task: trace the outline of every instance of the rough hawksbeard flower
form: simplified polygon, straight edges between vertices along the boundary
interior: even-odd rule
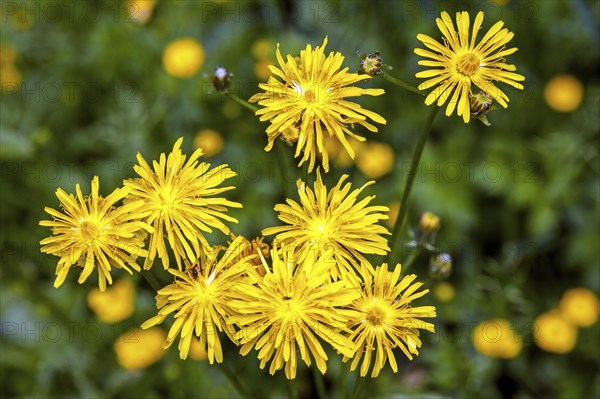
[[[388,271],[387,263],[375,268],[375,275],[366,275],[360,298],[354,301],[347,309],[355,312],[348,325],[353,331],[350,338],[355,344],[356,351],[351,367],[352,371],[356,369],[362,357],[363,359],[359,374],[364,377],[370,368],[373,352],[375,352],[375,359],[371,376],[375,379],[388,360],[393,371],[397,372],[398,368],[392,348],[399,347],[410,360],[414,359],[411,354],[418,355],[418,348],[422,346],[419,337],[419,329],[424,329],[434,333],[434,324],[420,320],[420,318],[436,316],[435,306],[410,307],[411,302],[425,295],[429,290],[417,291],[423,283],[412,283],[417,278],[414,274],[406,276],[398,283],[402,267],[398,264],[393,271]]]
[[[295,379],[297,371],[297,351],[306,365],[310,366],[313,358],[319,371],[324,374],[327,368],[327,354],[316,337],[319,337],[345,356],[353,356],[353,344],[339,332],[348,331],[345,326],[348,320],[339,308],[347,305],[359,296],[359,292],[345,281],[329,282],[327,270],[329,255],[314,262],[309,259],[301,263],[292,258],[294,252],[283,249],[272,248],[272,269],[264,262],[266,273],[263,278],[253,266],[248,269],[248,275],[251,283],[238,290],[238,299],[230,303],[238,314],[229,318],[227,322],[242,327],[235,335],[242,347],[240,353],[245,356],[254,348],[258,351],[261,370],[270,361],[270,375],[285,367],[285,374],[288,379]]]
[[[154,229],[140,220],[149,214],[142,209],[143,201],[135,201],[119,206],[114,205],[126,196],[127,189],[118,188],[105,198],[99,195],[99,180],[96,175],[91,182],[91,195],[84,197],[78,183],[76,187],[76,196],[67,193],[61,189],[57,189],[56,195],[60,201],[64,213],[48,207],[44,210],[54,217],[52,221],[44,220],[39,222],[40,225],[51,227],[53,235],[41,240],[41,252],[59,256],[56,272],[55,288],[61,286],[72,266],[82,268],[78,281],[82,285],[94,270],[98,268],[98,281],[100,290],[105,291],[107,282],[112,285],[111,265],[125,270],[132,274],[130,268],[140,272],[140,268],[136,263],[137,256],[146,256],[147,252],[143,248],[145,243],[136,234],[143,229],[150,234]]]
[[[227,207],[242,208],[241,204],[214,196],[236,188],[232,186],[218,187],[225,180],[237,174],[225,165],[211,169],[207,162],[199,163],[198,158],[203,155],[202,149],[196,149],[187,161],[180,148],[184,138],[179,138],[175,143],[172,151],[167,158],[163,152],[159,161],[153,161],[153,169],[138,152],[137,157],[139,164],[134,166],[134,170],[140,177],[124,181],[124,186],[130,190],[126,200],[144,200],[142,211],[149,213],[144,221],[153,226],[155,233],[150,236],[148,255],[144,264],[144,269],[150,269],[157,254],[162,261],[165,269],[169,268],[169,256],[166,249],[165,236],[174,254],[179,270],[183,269],[181,259],[187,259],[192,263],[200,249],[199,243],[209,247],[202,232],[211,233],[213,227],[228,235],[230,230],[221,220],[238,223],[236,219],[225,214]]]
[[[164,344],[165,349],[171,346],[177,336],[180,336],[179,344],[180,358],[187,359],[192,339],[198,339],[201,347],[207,352],[210,365],[215,361],[222,364],[223,358],[222,347],[219,338],[218,331],[224,331],[229,338],[234,340],[232,328],[227,328],[226,319],[235,313],[230,306],[233,287],[240,282],[241,277],[247,268],[245,264],[247,259],[238,259],[238,255],[244,251],[246,246],[246,240],[240,236],[235,239],[227,249],[221,258],[217,259],[220,248],[216,247],[206,253],[184,272],[170,268],[168,272],[175,276],[176,280],[171,284],[159,290],[156,297],[158,314],[142,324],[142,329],[147,329],[163,322],[169,314],[174,313],[174,322],[168,333],[167,339]]]
[[[515,35],[506,28],[502,29],[504,23],[500,21],[495,23],[476,46],[477,35],[484,18],[484,12],[478,13],[473,24],[471,37],[469,40],[469,29],[470,21],[468,12],[460,12],[456,13],[457,33],[450,15],[446,12],[442,12],[441,17],[435,20],[444,38],[444,45],[424,34],[417,35],[417,39],[421,41],[429,50],[417,48],[413,51],[418,55],[429,59],[418,61],[419,65],[437,68],[418,72],[415,77],[429,79],[419,85],[419,90],[425,90],[437,86],[425,99],[425,104],[430,105],[437,101],[437,106],[441,107],[449,100],[445,115],[450,116],[456,108],[457,115],[462,116],[465,123],[469,122],[471,116],[470,105],[470,98],[473,94],[473,86],[477,86],[505,108],[508,106],[509,98],[504,92],[494,85],[491,81],[498,81],[509,85],[517,89],[523,89],[523,85],[517,82],[526,80],[523,76],[514,72],[517,67],[506,63],[505,57],[517,51],[515,47],[506,50],[505,46]]]
[[[358,123],[372,132],[377,132],[378,128],[366,121],[368,117],[376,123],[386,124],[386,120],[376,113],[365,109],[345,98],[365,95],[378,96],[384,94],[384,89],[364,89],[350,85],[371,78],[368,74],[349,73],[347,68],[340,69],[345,57],[339,52],[332,52],[326,56],[325,49],[328,41],[326,36],[322,45],[313,48],[308,44],[296,59],[290,55],[284,60],[277,45],[276,55],[280,68],[269,66],[273,75],[264,83],[258,86],[266,92],[254,95],[249,101],[255,102],[264,107],[256,112],[261,121],[268,121],[272,124],[267,128],[268,144],[264,149],[270,152],[276,138],[282,136],[286,142],[296,142],[295,158],[303,152],[299,165],[309,160],[308,172],[313,170],[317,154],[321,153],[323,169],[328,172],[329,158],[323,142],[326,137],[336,137],[343,145],[353,159],[354,152],[347,140],[346,135],[353,137],[361,141],[366,140],[349,130],[348,125]]]
[[[386,228],[377,224],[379,220],[387,220],[389,209],[385,206],[368,206],[375,196],[368,196],[359,200],[359,196],[366,187],[374,183],[374,180],[351,192],[351,183],[343,184],[349,175],[343,175],[335,186],[328,191],[322,180],[319,171],[312,191],[301,179],[297,182],[300,204],[288,198],[286,204],[279,204],[275,206],[278,216],[286,225],[267,228],[261,233],[266,236],[276,234],[276,241],[296,248],[297,257],[301,260],[310,255],[314,259],[321,256],[328,250],[333,250],[333,260],[329,273],[335,281],[347,275],[352,280],[359,281],[354,270],[361,270],[362,264],[370,266],[362,254],[385,255],[389,250],[387,240],[383,235],[390,234]]]

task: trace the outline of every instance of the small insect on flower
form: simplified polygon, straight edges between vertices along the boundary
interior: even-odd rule
[[[194,280],[198,280],[200,269],[198,261],[186,269],[188,276],[189,276]]]

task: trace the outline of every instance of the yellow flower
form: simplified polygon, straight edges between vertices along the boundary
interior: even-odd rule
[[[222,151],[224,142],[223,138],[217,131],[210,129],[203,129],[196,134],[194,141],[194,148],[201,148],[203,151],[205,156],[210,157],[218,154]]]
[[[542,314],[535,319],[533,331],[535,342],[540,348],[548,352],[559,353],[566,353],[572,350],[575,346],[577,338],[577,330],[558,310],[552,310]]]
[[[561,74],[553,77],[545,86],[543,95],[546,102],[553,110],[560,112],[571,112],[578,108],[583,98],[583,86],[579,80],[571,75],[565,74]]]
[[[163,349],[162,344],[166,337],[165,332],[159,328],[155,328],[145,331],[137,328],[126,332],[119,337],[114,344],[114,349],[117,355],[118,362],[123,368],[131,370],[146,368],[160,360],[164,355],[166,351]]]
[[[328,38],[325,38],[322,46],[312,48],[309,44],[300,53],[299,60],[288,54],[285,62],[277,46],[276,56],[280,67],[270,66],[273,76],[266,82],[258,86],[266,92],[254,95],[249,101],[258,103],[264,107],[256,112],[261,121],[268,121],[272,124],[267,128],[268,144],[264,149],[270,152],[276,138],[282,135],[289,135],[289,131],[295,132],[293,141],[297,141],[295,155],[297,157],[304,153],[299,164],[309,161],[308,172],[313,170],[317,154],[321,152],[323,168],[327,172],[329,168],[328,155],[324,148],[324,138],[334,137],[341,142],[350,156],[354,159],[354,152],[347,140],[346,135],[364,141],[365,139],[349,130],[348,125],[356,123],[361,125],[372,132],[377,132],[377,128],[368,122],[367,117],[378,123],[385,124],[386,120],[376,113],[365,109],[345,98],[366,95],[379,96],[385,92],[381,89],[365,89],[349,85],[372,78],[365,74],[348,73],[348,68],[340,69],[345,56],[338,52],[324,56]]]
[[[272,249],[272,269],[265,264],[268,273],[263,277],[253,268],[247,269],[251,283],[238,290],[239,299],[232,302],[232,306],[239,313],[229,318],[228,323],[240,325],[241,329],[235,336],[242,346],[240,353],[245,356],[254,348],[258,351],[261,370],[271,360],[269,371],[271,375],[285,366],[285,374],[288,379],[295,379],[297,372],[297,352],[300,351],[300,357],[309,367],[312,363],[311,355],[319,371],[324,374],[327,368],[327,355],[317,337],[330,344],[333,348],[346,356],[352,356],[352,342],[340,334],[339,330],[345,330],[346,319],[338,308],[348,304],[358,296],[358,292],[345,281],[329,282],[327,270],[330,266],[327,255],[314,262],[309,259],[302,263],[297,263],[293,257],[293,252],[284,247],[280,250]]]
[[[206,360],[208,356],[207,352],[198,339],[192,339],[191,342],[190,346],[189,355],[193,360]]]
[[[560,302],[559,308],[561,313],[568,321],[577,326],[586,327],[593,325],[598,319],[600,311],[600,303],[597,296],[591,291],[585,288],[573,288],[565,292]]]
[[[506,109],[510,98],[491,82],[495,80],[523,90],[523,84],[516,83],[525,79],[522,75],[515,73],[516,67],[505,62],[505,57],[517,51],[517,47],[506,49],[505,46],[515,35],[506,28],[502,29],[504,23],[500,21],[493,25],[477,45],[475,43],[484,18],[484,12],[478,12],[473,25],[471,37],[469,40],[469,13],[460,11],[456,15],[457,33],[450,15],[446,12],[442,12],[441,17],[435,20],[444,38],[444,45],[424,34],[417,35],[417,39],[421,41],[429,50],[418,48],[413,51],[418,55],[429,59],[418,61],[419,65],[442,69],[431,69],[417,73],[415,77],[429,79],[418,86],[419,90],[424,90],[437,86],[425,99],[426,105],[432,105],[437,99],[437,106],[443,106],[449,98],[446,115],[450,116],[456,108],[458,116],[462,116],[465,123],[469,122],[471,115],[469,98],[473,93],[473,85],[492,97]]]
[[[88,305],[96,314],[99,319],[105,323],[112,324],[123,320],[127,318],[133,313],[135,302],[135,290],[133,285],[129,279],[121,279],[115,283],[112,287],[103,292],[97,289],[93,289],[88,293],[87,298]]]
[[[218,332],[224,331],[230,339],[234,340],[232,331],[225,324],[226,319],[234,313],[231,308],[232,290],[246,269],[246,259],[237,260],[237,255],[245,250],[244,237],[237,237],[221,258],[217,259],[220,248],[216,247],[211,251],[205,251],[203,257],[197,262],[187,268],[186,272],[170,269],[169,272],[177,278],[173,283],[159,290],[156,297],[159,313],[142,324],[142,329],[147,329],[163,322],[169,314],[174,313],[174,322],[168,334],[164,347],[169,348],[179,334],[180,337],[178,347],[181,359],[186,359],[189,353],[191,340],[195,337],[199,340],[202,348],[207,351],[210,364],[215,360],[221,364],[223,360],[223,354]]]
[[[479,323],[474,329],[472,338],[475,349],[479,352],[489,357],[509,359],[518,356],[522,348],[522,341],[518,334],[514,329],[511,323],[507,320],[498,318]]]
[[[126,3],[125,6],[130,13],[129,17],[133,20],[139,23],[145,23],[149,20],[152,15],[155,4],[155,0],[131,0]]]
[[[452,284],[445,282],[440,282],[435,286],[433,291],[434,295],[439,301],[444,302],[449,302],[454,298],[455,294],[455,290]]]
[[[325,151],[336,166],[343,168],[348,167],[354,164],[354,159],[350,157],[350,156],[338,139],[334,137],[326,137],[324,141],[324,145]],[[360,154],[361,149],[367,144],[349,136],[348,141],[355,154]]]
[[[178,269],[182,269],[181,259],[187,259],[192,263],[200,251],[199,243],[209,246],[202,232],[212,233],[212,228],[218,229],[225,234],[229,234],[229,229],[220,219],[237,223],[236,219],[225,214],[228,206],[240,208],[241,204],[214,196],[235,188],[232,186],[218,187],[224,180],[237,175],[225,165],[209,170],[210,164],[197,161],[203,154],[202,149],[196,149],[186,163],[186,155],[182,154],[181,149],[183,138],[179,138],[167,158],[163,152],[159,161],[153,161],[153,170],[138,152],[137,157],[139,164],[134,166],[134,170],[141,177],[124,181],[124,186],[130,190],[127,200],[143,200],[142,211],[147,212],[146,222],[154,227],[156,233],[151,235],[148,254],[143,269],[150,269],[157,254],[162,261],[165,269],[170,267],[168,255],[165,244],[165,236],[174,254]]]
[[[369,142],[357,153],[356,166],[366,177],[373,179],[378,179],[391,172],[394,167],[394,150],[389,144],[377,142]]]
[[[167,73],[173,76],[181,78],[188,78],[196,74],[203,64],[204,60],[204,49],[194,38],[185,37],[174,41],[168,44],[163,53],[163,66]]]
[[[417,348],[421,347],[419,328],[434,332],[434,324],[420,320],[436,316],[435,306],[410,307],[411,302],[425,295],[430,290],[416,291],[424,284],[420,283],[413,283],[417,276],[413,274],[406,276],[399,282],[401,267],[398,263],[393,271],[388,271],[388,265],[384,263],[375,269],[375,273],[366,275],[360,297],[348,307],[354,313],[348,326],[354,329],[349,338],[355,343],[355,354],[351,367],[351,371],[356,369],[361,359],[363,359],[359,374],[364,377],[370,368],[373,352],[376,352],[371,377],[376,378],[389,359],[390,366],[394,372],[399,371],[392,348],[399,347],[410,360],[419,353]],[[349,360],[345,356],[344,361]]]
[[[349,175],[343,175],[335,186],[328,191],[322,180],[319,171],[314,186],[314,191],[307,187],[300,179],[297,183],[300,203],[287,198],[287,204],[277,204],[274,209],[278,212],[278,216],[286,225],[267,228],[261,233],[266,236],[276,234],[275,240],[286,245],[295,247],[300,262],[312,252],[313,260],[333,249],[333,260],[329,272],[334,281],[350,274],[347,278],[358,280],[352,268],[360,270],[362,262],[370,267],[363,254],[385,255],[389,250],[386,238],[381,235],[390,234],[386,228],[377,224],[378,221],[387,219],[388,208],[384,206],[367,206],[376,196],[368,196],[361,200],[357,198],[365,188],[375,182],[371,181],[351,192],[351,183],[343,184]]]
[[[111,265],[125,270],[131,274],[131,268],[139,272],[140,268],[136,263],[137,256],[146,256],[147,252],[143,248],[144,242],[135,235],[142,230],[152,232],[153,228],[140,220],[149,214],[142,209],[143,201],[135,201],[116,207],[115,204],[126,196],[127,189],[117,188],[106,199],[99,195],[99,180],[96,175],[91,182],[91,195],[84,197],[78,183],[76,187],[76,196],[67,193],[61,189],[57,189],[56,194],[61,203],[64,213],[48,207],[44,210],[54,217],[52,221],[40,221],[39,225],[51,227],[53,235],[40,241],[42,252],[60,257],[56,270],[55,288],[62,285],[71,267],[83,268],[78,280],[81,285],[97,267],[99,287],[102,292],[106,289],[106,282],[112,285]]]

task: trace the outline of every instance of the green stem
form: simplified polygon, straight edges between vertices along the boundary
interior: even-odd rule
[[[156,278],[152,273],[150,270],[142,270],[140,273],[142,276],[155,292],[157,292],[162,288],[161,285]]]
[[[405,90],[418,94],[422,96],[425,96],[425,94],[412,85],[406,83],[401,80],[394,77],[385,72],[381,72],[378,76],[380,76],[386,80],[396,85]]]
[[[287,382],[288,395],[289,399],[298,399],[298,393],[294,380],[289,379]]]
[[[319,399],[328,399],[328,397],[322,374],[320,372],[316,367],[313,367],[313,375],[316,388]]]
[[[365,378],[361,377],[357,372],[357,376],[352,393],[350,398],[353,399],[358,399],[364,383]]]
[[[244,398],[248,398],[248,399],[253,397],[242,384],[237,377],[233,372],[233,371],[223,364],[216,362],[217,365],[228,380],[238,393]]]
[[[347,384],[347,378],[350,373],[348,367],[345,365],[348,363],[342,363],[340,366],[340,376],[338,380],[339,382],[339,393],[338,397],[341,398],[345,398],[346,396]]]
[[[404,264],[402,266],[402,271],[405,275],[407,271],[413,264],[422,252],[422,246],[418,245],[415,249],[414,251]]]
[[[394,259],[397,248],[397,243],[404,226],[407,213],[408,200],[419,165],[421,156],[426,143],[434,121],[439,109],[436,105],[433,105],[430,113],[421,133],[417,143],[413,151],[409,173],[405,185],[400,205],[399,212],[394,228],[391,240],[390,251],[385,262],[389,264],[392,259]]]
[[[256,112],[259,108],[260,107],[250,104],[249,102],[230,92],[225,93],[239,104],[248,109],[254,112]]]
[[[288,193],[288,189],[289,185],[288,178],[286,172],[286,164],[288,156],[285,146],[284,142],[278,139],[275,145],[277,154],[279,170],[281,175],[281,180],[283,189],[283,193],[286,198],[289,198]]]

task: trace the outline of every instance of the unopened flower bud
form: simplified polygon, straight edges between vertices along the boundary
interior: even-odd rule
[[[417,231],[415,233],[415,237],[419,242],[424,243],[433,243],[437,232],[440,228],[440,218],[432,212],[426,212],[422,214]]]
[[[212,76],[211,75],[211,80],[216,91],[221,92],[226,92],[234,76],[233,74],[229,72],[223,67],[217,66],[215,70]]]
[[[382,59],[380,54],[377,50],[374,54],[369,54],[367,55],[358,51],[357,53],[361,59],[359,66],[359,72],[367,74],[371,76],[375,76],[381,74],[382,70],[389,70],[394,69],[390,66],[382,63]]]
[[[470,97],[470,111],[472,116],[479,119],[485,124],[489,127],[491,125],[488,120],[485,114],[495,108],[493,105],[493,98],[485,92],[481,91],[480,92]]]
[[[446,253],[442,253],[435,256],[431,257],[429,268],[429,274],[431,278],[436,279],[446,279],[450,274],[452,270],[452,260],[450,255]]]

